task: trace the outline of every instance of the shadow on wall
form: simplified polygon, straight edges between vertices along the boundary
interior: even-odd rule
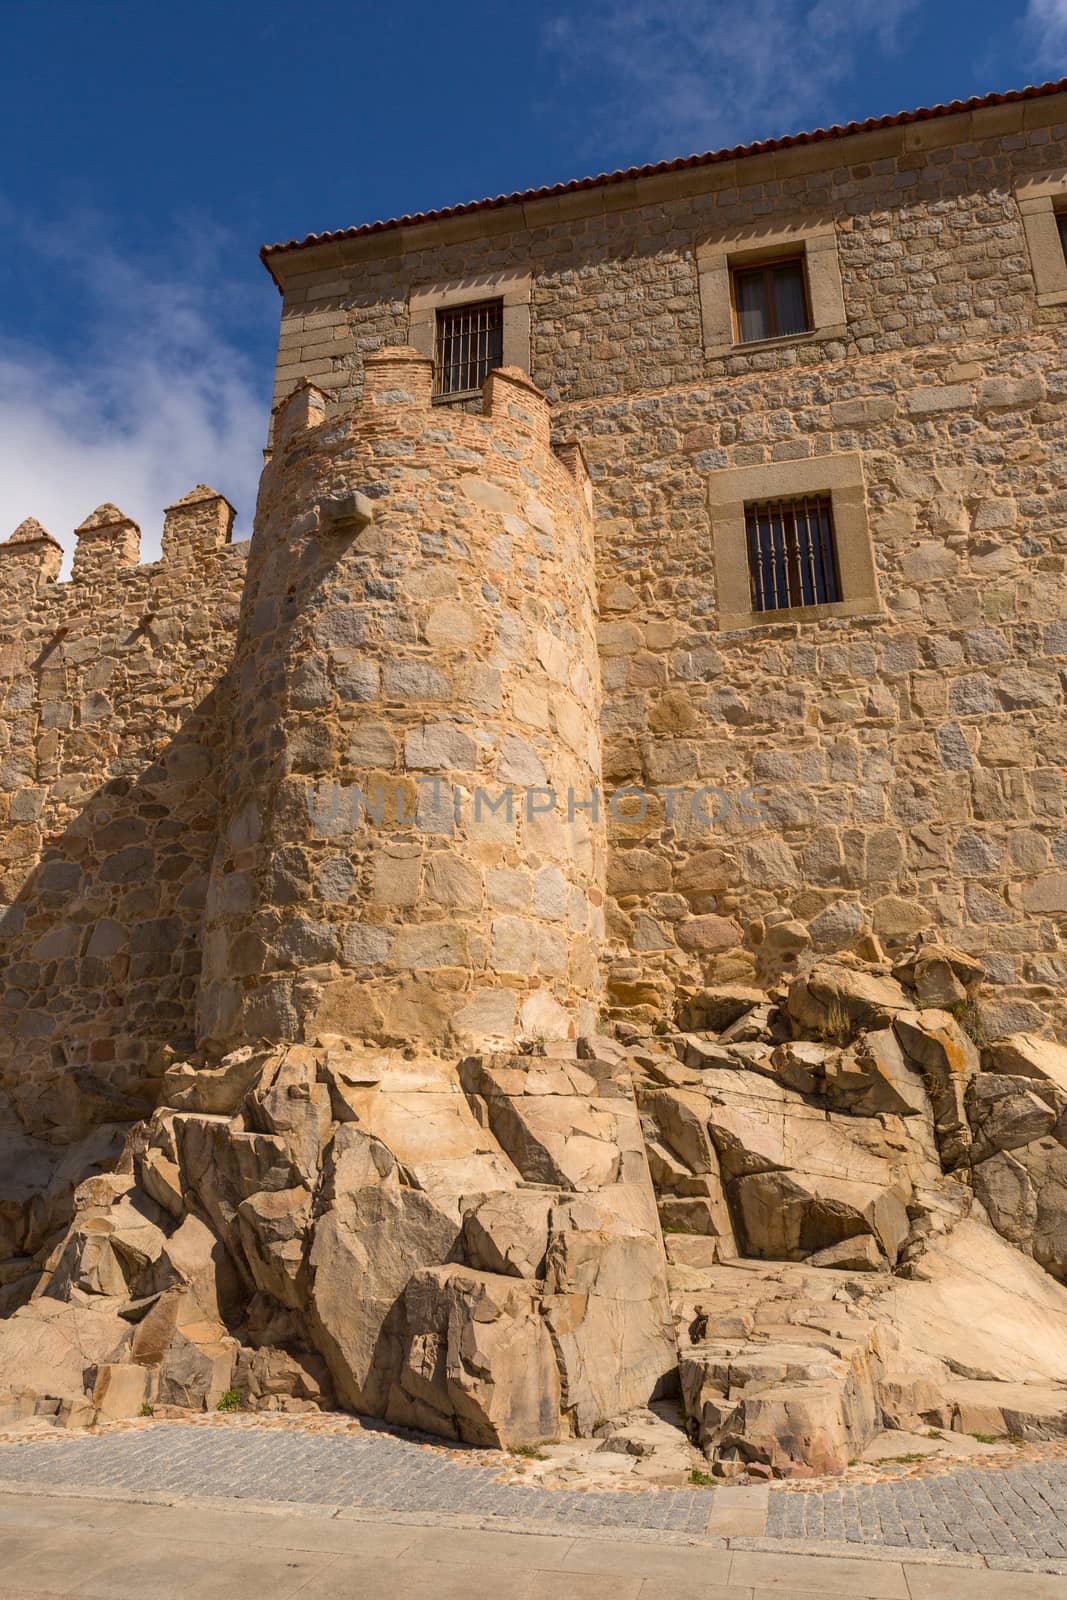
[[[200,922],[216,835],[219,707],[226,699],[225,680],[189,714],[180,730],[136,776],[111,779],[94,792],[63,832],[48,838],[39,863],[0,920],[0,1317],[30,1298],[44,1265],[70,1225],[75,1188],[93,1174],[114,1169],[131,1123],[152,1113],[167,1062],[191,1048],[200,962]]]
[[[0,921],[0,1081],[27,1135],[59,1145],[72,1144],[101,1124],[135,1120],[153,1110],[160,1078],[171,1055],[192,1048],[200,955],[200,925],[217,828],[219,703],[226,698],[225,679],[186,718],[179,733],[135,776],[113,778],[94,792],[62,833],[47,838],[41,859]]]

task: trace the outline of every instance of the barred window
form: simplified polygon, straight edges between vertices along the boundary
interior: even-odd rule
[[[436,332],[435,393],[439,395],[456,395],[480,389],[487,373],[503,364],[503,300],[493,300],[437,311]]]
[[[765,611],[830,603],[842,599],[830,496],[812,496],[795,499],[760,502],[744,506],[753,610]]]
[[[787,260],[734,269],[732,275],[738,342],[745,343],[811,331],[811,325],[803,262],[798,256]]]

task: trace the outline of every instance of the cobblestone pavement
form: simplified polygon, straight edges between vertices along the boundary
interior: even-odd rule
[[[1067,1558],[1067,1462],[1048,1462],[1001,1469],[958,1469],[950,1474],[810,1492],[775,1492],[770,1495],[766,1537],[783,1539],[886,1546],[919,1551],[951,1551],[988,1557]]]
[[[1033,1568],[1067,1574],[1067,1460],[1049,1460],[876,1483],[770,1491],[766,1527],[751,1525],[756,1502],[767,1490],[665,1488],[615,1491],[546,1489],[501,1481],[510,1458],[458,1451],[368,1429],[345,1433],[254,1425],[223,1426],[149,1422],[96,1434],[40,1437],[0,1444],[0,1482],[5,1490],[98,1491],[117,1495],[298,1503],[442,1522],[454,1519],[574,1535],[656,1538],[676,1542],[726,1533],[732,1547],[765,1550],[865,1547],[925,1559],[956,1559],[1006,1570]],[[753,1508],[736,1521],[737,1496]]]
[[[250,1427],[228,1430],[170,1424],[55,1442],[47,1438],[0,1446],[0,1479],[8,1484],[99,1488],[349,1506],[400,1512],[438,1512],[501,1517],[568,1528],[627,1528],[704,1534],[712,1500],[707,1489],[670,1489],[642,1492],[581,1492],[530,1488],[498,1482],[500,1469],[462,1462],[452,1455],[405,1440],[369,1432],[349,1437]]]

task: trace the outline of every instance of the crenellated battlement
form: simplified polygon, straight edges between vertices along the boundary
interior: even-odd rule
[[[72,582],[87,585],[109,582],[126,568],[139,564],[140,542],[140,527],[113,505],[106,502],[98,508],[75,529],[77,542],[72,569]]]
[[[523,370],[509,366],[490,371],[483,386],[481,411],[440,406],[433,392],[433,360],[408,346],[388,346],[366,356],[361,400],[339,408],[328,393],[309,379],[302,379],[273,409],[273,461],[295,438],[328,422],[331,429],[344,427],[351,435],[373,437],[385,429],[424,435],[421,442],[428,445],[436,441],[426,428],[447,432],[452,443],[465,438],[484,447],[487,424],[495,435],[508,436],[511,447],[536,451],[550,447],[551,409],[548,400]],[[555,452],[575,473],[588,477],[576,440],[557,448]]]
[[[228,500],[202,483],[164,510],[161,557],[157,563],[140,563],[141,529],[113,503],[101,503],[75,530],[76,543],[69,584],[60,585],[56,595],[95,590],[105,608],[110,602],[105,593],[131,574],[161,576],[164,568],[181,568],[187,582],[189,566],[206,561],[230,544],[235,512]],[[10,602],[24,603],[26,599],[58,584],[63,552],[60,542],[34,518],[26,518],[0,547],[0,614]]]
[[[54,582],[59,574],[63,552],[60,543],[34,518],[26,518],[13,532],[6,543],[0,545],[0,605],[6,598],[23,599],[36,592],[44,584]]]
[[[62,1133],[110,1101],[122,1116],[134,1110],[160,1048],[191,1034],[201,901],[214,840],[217,774],[224,768],[224,724],[218,692],[232,658],[248,546],[230,544],[234,508],[210,487],[199,485],[164,511],[161,558],[140,563],[140,529],[118,506],[106,502],[80,523],[70,579],[59,581],[63,550],[53,535],[34,519],[24,521],[0,548],[0,722],[5,730],[0,765],[0,963],[22,975],[23,987],[7,984],[0,1007],[0,1077],[31,1126]]]

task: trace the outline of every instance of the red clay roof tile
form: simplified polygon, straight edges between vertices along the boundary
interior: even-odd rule
[[[259,255],[273,276],[269,257],[330,242],[357,238],[501,207],[553,197],[640,178],[684,170],[859,134],[1067,92],[1067,77],[1056,81],[1003,93],[995,93],[841,125],[655,163],[432,210],[316,234],[263,246]]]

